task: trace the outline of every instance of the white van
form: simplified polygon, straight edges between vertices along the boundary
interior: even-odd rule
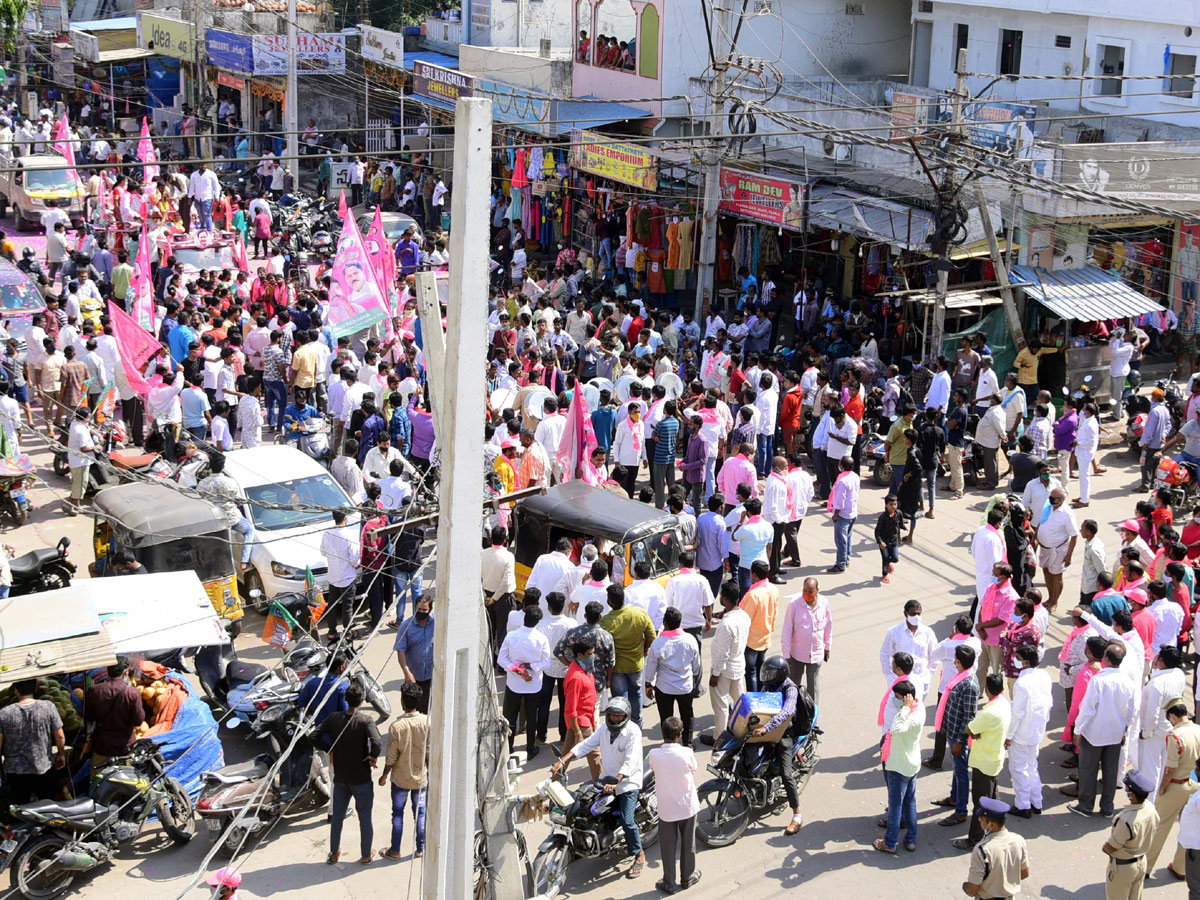
[[[317,586],[323,590],[328,586],[328,564],[319,550],[323,531],[333,527],[331,508],[353,508],[354,503],[324,467],[291,445],[265,445],[260,447],[232,451],[226,454],[225,472],[234,479],[249,502],[243,504],[243,513],[252,523],[259,539],[252,550],[249,570],[243,575],[244,596],[257,587],[268,600],[281,593],[301,592],[305,589],[306,567],[311,569]],[[361,518],[356,511],[348,518],[348,523],[359,523]],[[240,549],[234,548],[235,559],[240,558]]]
[[[14,221],[18,230],[32,229],[42,223],[42,215],[49,209],[61,207],[75,224],[84,218],[85,189],[77,177],[67,166],[66,159],[58,154],[38,154],[13,158],[4,156],[0,170],[0,218],[5,216],[10,205],[14,212]]]

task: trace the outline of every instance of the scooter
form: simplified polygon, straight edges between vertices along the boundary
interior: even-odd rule
[[[1178,461],[1169,457],[1163,457],[1158,464],[1155,475],[1154,489],[1151,493],[1152,498],[1161,489],[1166,489],[1170,495],[1170,505],[1177,515],[1186,514],[1191,511],[1200,499],[1200,483],[1197,479],[1197,465],[1184,461]]]
[[[67,551],[71,541],[64,535],[55,547],[34,550],[10,560],[9,565],[13,580],[8,596],[15,597],[68,587],[77,568],[70,560]]]
[[[16,457],[0,460],[0,516],[8,518],[16,528],[25,523],[28,512],[32,509],[32,504],[25,494],[25,486],[35,480],[34,465],[26,453]]]
[[[323,418],[313,418],[300,422],[294,422],[287,432],[280,432],[276,437],[276,443],[285,444],[295,439],[297,447],[306,455],[324,465],[328,464],[329,452],[330,448],[328,434]]]
[[[231,857],[241,849],[248,837],[269,828],[277,819],[294,809],[321,808],[332,796],[332,774],[327,753],[314,745],[311,726],[296,738],[302,715],[299,709],[277,706],[264,711],[251,727],[255,737],[267,737],[271,750],[249,762],[229,766],[203,774],[204,786],[196,803],[196,811],[222,855]],[[295,739],[295,746],[271,782],[263,785],[284,749]],[[234,825],[235,819],[248,808],[252,810]]]

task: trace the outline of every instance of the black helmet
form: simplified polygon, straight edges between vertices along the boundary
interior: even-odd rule
[[[627,698],[623,696],[614,696],[609,701],[605,709],[605,722],[610,733],[614,738],[631,718],[631,707]]]
[[[31,247],[25,247],[22,251],[22,257],[26,259],[31,259],[35,257],[35,250]]]
[[[786,660],[781,655],[775,655],[765,659],[760,666],[759,675],[760,683],[774,690],[778,689],[789,674],[789,670]]]

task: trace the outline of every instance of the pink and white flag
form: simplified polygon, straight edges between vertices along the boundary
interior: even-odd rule
[[[65,158],[68,164],[68,168],[74,180],[78,183],[83,184],[76,168],[76,162],[73,147],[65,112],[56,124],[54,136],[54,148],[57,153]]]
[[[394,253],[384,231],[380,207],[376,207],[374,218],[365,237],[366,246],[377,279],[385,292],[389,307],[389,319],[388,328],[390,332],[390,317],[397,308],[398,294],[396,287],[396,269]]]
[[[581,479],[587,484],[598,485],[602,482],[597,471],[590,460],[591,453],[598,445],[595,435],[587,403],[579,384],[576,384],[563,433],[557,452],[557,461],[562,471],[564,481]]]
[[[149,183],[159,174],[158,159],[149,131],[147,118],[143,117],[142,128],[137,150],[137,157],[144,165],[142,174],[144,183]]]
[[[155,308],[153,292],[153,282],[150,271],[150,251],[148,234],[143,226],[134,261],[134,271],[131,277],[128,295],[131,300],[132,319],[139,327],[152,334],[154,330],[154,318]]]
[[[329,273],[331,277],[328,321],[334,338],[355,333],[382,323],[384,332],[390,332],[390,309],[383,287],[376,276],[373,264],[363,237],[352,214],[348,211],[344,218],[333,266]]]
[[[109,315],[113,328],[113,336],[116,342],[124,371],[131,389],[140,396],[144,396],[149,392],[151,385],[147,383],[143,375],[143,370],[146,364],[157,352],[161,351],[161,345],[147,332],[138,326],[136,320],[123,310],[114,302],[109,302]]]

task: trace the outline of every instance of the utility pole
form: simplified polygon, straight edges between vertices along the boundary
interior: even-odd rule
[[[299,139],[297,49],[297,0],[288,0],[287,15],[287,76],[285,98],[285,129],[287,133],[287,150],[288,162],[298,187],[299,183]]]
[[[938,245],[934,248],[938,257],[933,324],[930,342],[930,355],[935,358],[942,354],[942,337],[944,333],[951,245],[949,226],[955,217],[956,196],[958,189],[954,182],[953,167],[947,166],[941,185],[936,185],[938,198]],[[959,141],[962,135],[962,108],[964,98],[968,97],[966,82],[967,60],[966,48],[959,50],[956,63],[956,84],[953,99],[950,142]]]
[[[486,363],[487,268],[492,128],[492,101],[482,98],[463,98],[456,102],[455,120],[450,279],[447,331],[443,339],[436,301],[431,317],[422,309],[422,324],[429,361],[429,376],[437,390],[441,480],[439,503],[437,602],[435,606],[435,660],[430,732],[436,744],[430,753],[429,830],[422,894],[426,900],[472,896],[478,750],[477,732],[482,598],[477,579],[482,554],[480,502],[485,486],[479,462],[483,451]]]
[[[990,254],[998,283],[1008,323],[1017,347],[1022,347],[1026,344],[1010,284],[1010,280],[1004,260],[1000,253],[998,242],[981,182],[976,180],[974,186],[974,190],[984,232],[988,241]]]
[[[709,26],[715,33],[716,44],[711,62],[714,70],[712,90],[713,112],[709,130],[713,147],[705,175],[702,215],[699,220],[702,231],[699,252],[699,263],[694,310],[695,321],[702,324],[704,303],[714,309],[715,299],[715,261],[717,241],[717,224],[720,200],[720,164],[724,156],[721,145],[725,137],[726,102],[729,85],[728,76],[728,57],[733,48],[726,49],[726,35],[732,40],[732,31],[728,16],[732,11],[713,5]],[[719,16],[724,22],[724,28],[718,21]]]

